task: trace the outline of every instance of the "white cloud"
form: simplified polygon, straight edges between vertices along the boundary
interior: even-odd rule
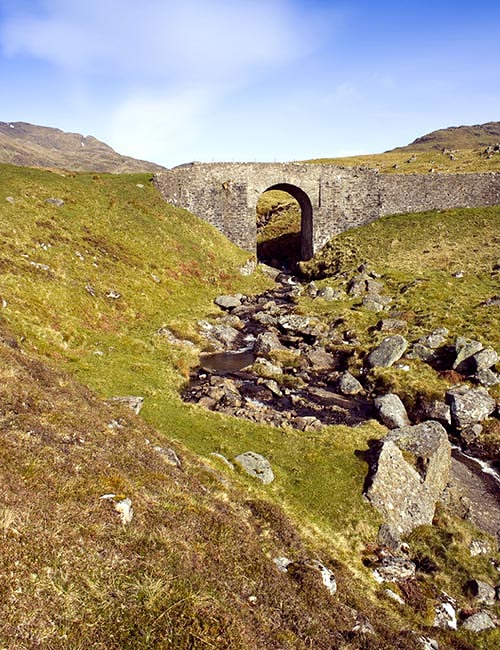
[[[212,102],[211,94],[206,91],[190,89],[164,94],[144,92],[131,95],[118,106],[111,116],[111,127],[107,138],[110,144],[121,153],[143,158],[168,165],[187,161],[190,152],[196,149],[196,142],[202,133],[204,117]]]
[[[317,16],[301,14],[292,0],[276,0],[271,3],[264,0],[146,0],[140,4],[136,0],[45,0],[37,13],[15,12],[5,19],[1,32],[4,51],[9,55],[25,54],[77,72],[139,75],[143,78],[153,77],[230,78],[256,67],[278,65],[298,58],[317,46],[320,28]]]

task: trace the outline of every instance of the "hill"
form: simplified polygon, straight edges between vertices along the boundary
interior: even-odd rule
[[[241,273],[250,258],[202,220],[164,203],[146,175],[64,174],[5,165],[0,166],[0,434],[2,438],[0,465],[0,586],[3,602],[0,645],[15,650],[41,648],[73,650],[172,649],[338,650],[422,649],[421,636],[432,636],[442,650],[498,647],[499,629],[480,634],[432,628],[433,609],[443,590],[472,610],[475,604],[462,590],[467,579],[497,580],[498,553],[470,556],[471,539],[490,540],[469,523],[439,509],[433,526],[421,526],[409,542],[418,575],[403,583],[377,583],[371,570],[380,517],[362,496],[369,448],[387,433],[385,427],[371,419],[356,427],[332,426],[306,430],[243,419],[183,402],[181,395],[209,342],[201,334],[215,324],[239,327],[234,314],[223,324],[213,299],[220,293],[262,294],[274,284],[259,269],[251,275]],[[490,277],[495,243],[499,210],[428,214],[426,224],[393,216],[345,236],[341,253],[348,273],[362,255],[391,288],[415,338],[446,317],[454,329],[499,344],[494,318],[473,318],[470,305],[491,296],[497,276]],[[386,335],[371,328],[378,316],[363,309],[350,297],[328,303],[304,294],[292,306],[323,319],[332,337],[325,344],[338,360],[349,359],[357,335],[360,350]],[[269,458],[277,480],[266,486],[231,468],[217,453],[229,460],[250,449]],[[441,390],[444,379],[429,387],[430,372],[413,360],[409,371],[390,369],[376,380],[406,391]],[[309,569],[319,561],[334,571],[339,588],[333,596]],[[277,383],[261,377],[276,392],[289,387],[300,392],[302,361]],[[144,406],[139,416],[113,397],[143,396]],[[459,262],[466,264],[462,287],[449,276]],[[294,561],[288,573],[277,569],[276,558]],[[385,591],[388,586],[405,602],[397,604]],[[125,516],[128,498],[134,511],[131,521]],[[320,259],[322,275],[332,258]],[[319,286],[341,278],[319,280]],[[338,340],[343,330],[352,338]]]
[[[484,148],[490,145],[494,145],[500,141],[500,122],[489,122],[484,124],[468,126],[467,125],[455,126],[437,130],[418,138],[411,143],[405,146],[396,148],[390,151],[423,151],[449,149],[451,150],[460,149],[473,149]]]
[[[490,122],[482,125],[453,127],[438,130],[418,138],[410,144],[378,154],[371,154],[343,157],[314,159],[305,162],[319,164],[336,164],[349,167],[360,166],[377,169],[383,173],[460,173],[500,171],[500,148],[493,148],[500,140],[500,122]],[[492,148],[488,151],[484,151],[488,147]]]
[[[34,125],[23,122],[0,122],[0,163],[9,163],[22,166],[49,168],[62,168],[75,171],[88,171],[118,173],[154,172],[163,169],[160,165],[120,155],[109,146],[93,137],[74,133],[68,133],[55,128]]]

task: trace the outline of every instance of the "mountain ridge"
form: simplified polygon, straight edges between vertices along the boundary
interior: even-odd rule
[[[25,122],[0,122],[0,162],[23,166],[47,168],[64,168],[74,171],[124,173],[156,172],[166,169],[160,165],[120,154],[107,144],[90,135],[86,136],[79,133],[67,132],[57,128],[35,125]]]

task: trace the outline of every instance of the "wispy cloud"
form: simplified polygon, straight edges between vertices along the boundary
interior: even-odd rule
[[[227,79],[252,69],[279,65],[300,57],[317,46],[321,23],[312,11],[309,16],[290,0],[277,0],[271,3],[264,0],[147,0],[141,3],[133,0],[42,0],[31,4],[31,10],[13,9],[4,21],[0,34],[4,52],[11,57],[20,54],[31,56],[79,73],[108,73],[137,76],[142,78],[161,77]]]

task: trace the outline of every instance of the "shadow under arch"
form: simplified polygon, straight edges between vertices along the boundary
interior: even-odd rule
[[[294,267],[300,261],[304,261],[310,259],[313,255],[313,210],[311,201],[308,195],[300,187],[287,183],[277,183],[267,188],[263,193],[274,190],[279,190],[285,192],[294,198],[298,203],[301,211],[300,230],[300,242],[290,240],[290,235],[282,235],[273,240],[266,241],[266,247],[271,250],[274,250],[277,257],[286,257],[290,258],[291,253]],[[282,248],[287,249],[282,256],[275,252]],[[290,250],[296,246],[296,253]]]

